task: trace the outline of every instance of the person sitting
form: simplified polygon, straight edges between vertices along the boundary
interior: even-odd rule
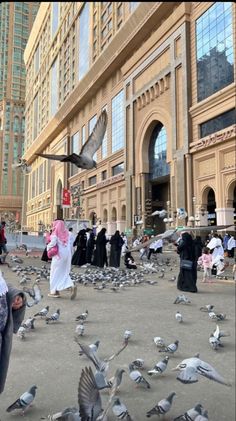
[[[127,251],[129,252],[126,252],[125,258],[124,262],[126,267],[129,269],[137,269],[137,265],[135,263],[133,256],[132,257],[131,252]]]

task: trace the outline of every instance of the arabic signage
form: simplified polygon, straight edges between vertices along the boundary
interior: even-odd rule
[[[236,125],[234,125],[222,131],[213,134],[198,140],[199,141],[194,142],[190,144],[190,152],[194,152],[199,150],[213,145],[222,142],[227,139],[232,138],[236,133]]]

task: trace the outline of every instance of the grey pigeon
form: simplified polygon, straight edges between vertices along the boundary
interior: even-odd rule
[[[143,385],[148,389],[152,388],[151,387],[150,385],[147,381],[138,370],[135,369],[132,364],[129,364],[129,376],[131,380],[137,384],[139,384]]]
[[[20,327],[17,332],[17,336],[21,339],[25,339],[25,337],[27,330],[25,327],[21,326]]]
[[[178,364],[176,368],[172,369],[173,371],[180,370],[180,374],[177,377],[178,380],[185,384],[189,384],[194,383],[198,381],[198,376],[199,374],[211,380],[215,381],[219,383],[228,386],[232,385],[227,381],[209,364],[205,362],[197,357],[188,358],[183,360],[180,364]]]
[[[214,306],[215,305],[208,304],[210,305],[206,305],[202,307],[200,307],[200,310],[206,312],[211,312],[213,310]]]
[[[221,313],[217,314],[215,312],[211,311],[207,314],[209,315],[210,319],[220,321],[222,321],[226,319],[226,314]]]
[[[182,303],[185,304],[189,304],[191,303],[190,299],[183,294],[178,296],[177,297],[174,302],[174,304],[178,304]]]
[[[70,407],[66,408],[61,412],[48,417],[49,421],[82,421],[79,409],[75,407]]]
[[[202,414],[197,415],[197,418],[196,416],[195,421],[208,421],[209,417],[208,419],[208,411],[204,410]]]
[[[89,345],[89,348],[94,352],[96,352],[98,349],[100,342],[98,339],[96,342]],[[81,348],[81,352],[80,350],[79,353],[80,356],[84,354],[84,350],[83,352],[81,345],[78,341],[76,337],[75,336],[75,341],[78,343]]]
[[[46,324],[49,324],[50,321],[58,321],[60,317],[60,309],[56,309],[58,310],[50,316],[46,317]]]
[[[39,284],[38,286],[36,282],[31,289],[25,287],[24,286],[23,291],[29,294],[32,299],[33,297],[33,301],[29,302],[27,302],[27,306],[30,307],[31,307],[39,303],[43,297],[41,293],[41,288],[40,290]]]
[[[12,412],[13,410],[20,409],[22,410],[22,414],[24,414],[25,410],[30,406],[34,399],[35,398],[37,386],[33,385],[29,390],[24,393],[12,404],[5,410],[8,412]]]
[[[125,405],[122,403],[121,402],[119,398],[116,398],[112,406],[112,409],[113,413],[116,417],[116,418],[120,420],[123,419],[127,421],[132,421],[132,419]]]
[[[36,319],[34,318],[28,318],[24,323],[23,321],[22,325],[25,329],[29,331],[30,329],[34,329],[35,327],[34,328],[34,323]]]
[[[192,408],[187,411],[183,414],[173,419],[175,420],[172,421],[194,421],[198,415],[201,415],[202,411],[203,408],[201,404],[196,404],[195,407]]]
[[[164,372],[166,370],[169,359],[169,358],[167,355],[163,360],[159,361],[153,368],[153,369],[148,371],[148,375],[152,376],[154,374],[160,374]]]
[[[63,162],[69,162],[76,165],[78,168],[89,169],[96,168],[96,163],[93,159],[93,157],[96,152],[102,144],[103,139],[106,131],[107,123],[107,113],[105,109],[99,117],[92,132],[83,146],[81,150],[79,155],[73,153],[69,155],[58,155],[37,153],[35,155],[43,157],[48,159],[57,160]]]
[[[167,413],[170,409],[171,408],[173,399],[176,394],[175,392],[172,392],[168,397],[159,401],[157,405],[149,411],[148,411],[146,415],[148,418],[152,416],[153,415],[162,415]]]
[[[218,325],[216,325],[216,329],[213,333],[213,334],[215,338],[220,340],[223,336],[224,337],[230,336],[230,333],[222,331],[221,332]]]
[[[212,347],[213,350],[217,350],[220,348],[218,347],[223,347],[223,343],[222,345],[220,339],[216,338],[212,333],[209,338],[209,342],[211,347]]]
[[[85,321],[87,319],[88,315],[88,310],[84,310],[86,311],[75,318],[77,319],[74,320],[79,321]]]
[[[178,348],[179,342],[177,339],[175,342],[170,344],[170,345],[167,346],[162,349],[159,350],[159,352],[166,352],[172,354],[176,352]]]
[[[131,363],[134,368],[141,369],[144,367],[144,360],[140,358],[135,359],[137,360],[132,361],[132,363]]]
[[[41,318],[46,317],[49,311],[49,306],[47,306],[34,315],[34,317],[40,316]]]
[[[112,400],[116,393],[120,385],[122,380],[122,376],[125,371],[126,370],[118,368],[115,373],[114,378],[111,380],[110,380],[112,383],[109,400],[108,401],[103,413],[101,417],[101,421],[102,421],[108,412],[112,403]]]
[[[80,411],[82,421],[88,420],[93,421],[97,420],[98,416],[103,414],[101,398],[99,391],[97,387],[95,379],[91,368],[85,367],[82,371],[79,383],[78,394],[78,400]]]

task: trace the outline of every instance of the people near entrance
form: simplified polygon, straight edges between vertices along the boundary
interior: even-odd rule
[[[91,264],[93,258],[94,248],[96,243],[94,231],[90,229],[91,230],[87,233],[89,234],[87,242],[86,251],[86,262]]]
[[[46,246],[44,250],[42,255],[41,260],[47,262],[52,260],[48,258],[47,250],[47,246],[50,242],[50,237],[52,233],[52,230],[48,231],[45,231],[44,236],[44,238]]]
[[[0,392],[1,394],[4,390],[9,364],[10,357],[12,346],[12,341],[13,333],[17,333],[20,326],[24,319],[26,306],[26,299],[25,294],[21,291],[9,285],[7,285],[0,270]]]
[[[121,237],[123,241],[123,243],[121,251],[121,256],[124,257],[126,252],[128,248],[128,240],[126,235],[122,232],[121,235]]]
[[[144,257],[148,257],[148,246],[146,245],[145,244],[149,239],[150,238],[146,235],[144,235],[141,240],[141,244],[142,242],[144,245],[140,250],[140,260],[143,260]]]
[[[1,221],[3,222],[0,222],[0,264],[1,264],[5,263],[6,257],[8,253],[7,246],[6,247],[7,241],[7,240],[5,232],[5,228],[6,224],[5,221]]]
[[[130,251],[127,251],[125,255],[125,257],[124,262],[127,269],[137,269],[137,266],[134,260],[133,256],[132,256]]]
[[[74,233],[73,231],[73,227],[71,227],[68,229],[69,233],[69,239],[71,250],[71,255],[73,256],[74,251],[74,247],[73,245],[75,241],[75,237],[76,238]]]
[[[96,248],[94,251],[94,258],[92,262],[93,265],[100,267],[104,267],[104,265],[108,266],[107,255],[106,245],[109,240],[106,237],[106,228],[102,228],[100,232],[98,234],[96,240]]]
[[[75,299],[77,288],[71,279],[69,274],[71,270],[71,248],[69,240],[69,232],[65,225],[64,220],[55,220],[53,223],[52,232],[50,242],[47,246],[47,251],[53,248],[57,248],[57,253],[52,257],[52,261],[50,271],[50,292],[48,295],[49,297],[58,298],[60,297],[60,291],[65,290],[71,287],[71,299]]]
[[[110,256],[109,265],[113,267],[120,267],[121,250],[124,243],[119,231],[117,230],[110,240],[111,247],[110,252]]]
[[[196,280],[197,278],[195,260],[195,248],[193,240],[190,234],[186,232],[183,232],[177,246],[177,252],[180,256],[180,271],[178,276],[177,287],[180,290],[194,293],[197,292]]]
[[[225,252],[227,252],[227,250],[228,240],[230,239],[230,235],[227,233],[226,233],[223,238],[223,247]]]
[[[236,245],[236,241],[233,235],[230,235],[230,237],[227,244],[227,249],[228,257],[233,258],[234,256],[234,252]]]
[[[154,241],[152,241],[154,242],[150,244],[148,254],[148,260],[150,260],[151,255],[154,254],[158,253],[162,253],[163,244],[163,240],[162,239],[158,239]]]
[[[198,259],[198,265],[202,267],[204,271],[203,274],[203,278],[201,282],[205,283],[208,282],[212,282],[211,279],[212,260],[212,255],[210,254],[210,250],[206,247],[204,247],[203,250],[202,254]]]
[[[224,250],[222,244],[222,242],[217,233],[216,232],[213,236],[213,237],[207,245],[207,247],[211,250],[212,256],[213,261],[217,256],[222,256],[224,259]]]
[[[72,260],[72,265],[83,266],[85,263],[86,265],[86,252],[87,238],[86,231],[87,230],[84,229],[80,230],[73,244],[74,247],[76,247],[76,250],[73,255]]]

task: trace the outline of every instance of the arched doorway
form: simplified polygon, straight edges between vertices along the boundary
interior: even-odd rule
[[[56,192],[56,218],[58,219],[62,219],[63,217],[62,199],[62,184],[61,180],[58,180]]]
[[[211,188],[210,188],[207,195],[207,202],[208,220],[208,225],[217,225],[216,210],[215,212],[216,207],[215,194],[213,189]]]
[[[121,212],[121,220],[124,221],[126,220],[126,205],[122,205]]]
[[[169,200],[170,194],[170,170],[169,165],[166,161],[167,153],[167,135],[166,130],[162,123],[158,122],[154,128],[151,135],[150,139],[149,148],[149,198],[151,195],[152,205],[152,213],[157,210],[159,211],[167,208],[166,202]],[[163,221],[163,219],[158,216],[152,216],[152,225],[156,232],[163,232],[165,229],[165,224]]]

